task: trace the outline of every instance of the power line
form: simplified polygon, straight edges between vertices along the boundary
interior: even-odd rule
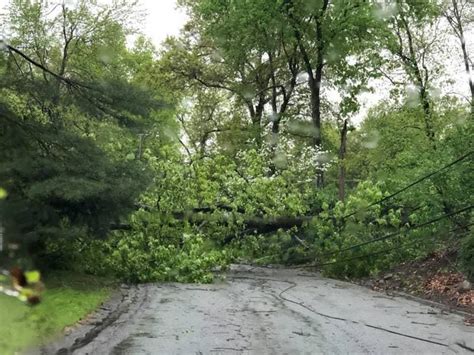
[[[342,217],[342,219],[345,219],[373,206],[381,203],[403,192],[429,178],[449,168],[462,161],[471,155],[473,152],[472,150],[453,161],[439,169],[428,174],[420,178],[399,190],[363,208]],[[399,231],[377,238],[341,249],[333,252],[327,253],[322,256],[323,258],[329,256],[341,253],[345,251],[354,249],[361,246],[388,239],[396,236],[401,234],[405,232],[404,230],[399,230]],[[474,207],[474,204],[458,211],[452,212],[451,213],[442,215],[436,218],[418,225],[409,228],[410,230],[414,230],[436,222],[442,219],[453,216],[471,209]]]
[[[330,262],[323,263],[319,263],[305,266],[306,267],[318,267],[336,264],[354,260],[387,253],[416,243],[417,242],[423,242],[427,240],[412,240],[410,242],[390,248],[377,251],[376,252],[368,253],[347,258]],[[467,228],[474,225],[474,223],[472,223],[462,227],[458,227],[449,231],[451,233],[461,229]],[[429,240],[433,239],[438,236],[434,235],[425,239]],[[458,235],[462,235],[470,232],[471,231],[466,231]]]
[[[378,238],[376,238],[363,242],[332,252],[324,254],[322,257],[330,256],[335,254],[339,254],[345,251],[351,250],[356,248],[376,242],[385,240],[399,235],[407,231],[400,229],[399,231],[392,233],[386,235]],[[455,215],[460,214],[474,208],[474,205],[470,205],[459,210],[448,214],[444,214],[426,222],[411,227],[407,230],[415,230],[434,223],[445,218],[451,217]]]
[[[474,151],[470,151],[441,168],[426,175],[420,178],[399,190],[363,208],[342,217],[343,220],[358,213],[361,211],[388,200],[429,178],[440,173],[441,172],[468,158]],[[332,252],[322,255],[323,258],[329,256],[342,253],[342,252],[350,250],[369,244],[391,238],[401,234],[405,232],[405,230],[399,230],[398,232],[392,233],[379,238],[374,239],[354,245]],[[436,218],[418,225],[409,228],[409,230],[414,230],[429,225],[438,221],[467,211],[473,208],[474,204],[460,210],[447,214],[442,215]],[[346,260],[350,260],[383,253],[391,250],[384,250],[373,253],[354,257]],[[340,261],[333,262],[322,264],[314,264],[308,266],[321,266],[339,262]]]
[[[343,216],[342,219],[348,218],[358,213],[363,210],[365,210],[373,206],[377,205],[390,199],[427,179],[438,174],[443,171],[460,162],[469,157],[474,151],[470,151],[448,164],[439,169],[428,174],[420,178],[406,186],[393,193],[392,194],[372,203],[365,207],[353,212]]]

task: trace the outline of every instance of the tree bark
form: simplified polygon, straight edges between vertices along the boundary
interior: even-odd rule
[[[290,229],[294,227],[302,227],[304,223],[312,220],[315,216],[299,216],[295,217],[279,216],[277,217],[250,217],[244,220],[243,227],[246,233],[251,233],[255,232],[260,233],[267,233],[275,231],[279,229]],[[193,224],[199,224],[207,220],[210,217],[200,214],[181,214],[175,214],[174,217],[180,220],[185,220]],[[132,230],[132,225],[125,223],[110,224],[110,230]],[[225,217],[222,222],[226,221]]]
[[[396,34],[398,38],[398,44],[394,53],[400,60],[406,73],[412,82],[417,87],[419,100],[423,111],[423,116],[425,127],[424,131],[433,148],[436,149],[436,143],[434,129],[432,122],[432,108],[427,89],[429,78],[428,70],[424,62],[423,55],[420,63],[417,57],[417,48],[415,48],[415,43],[418,43],[417,38],[414,38],[411,27],[412,25],[408,20],[401,0],[396,0],[398,14],[393,23]],[[421,72],[424,68],[424,74]]]
[[[316,61],[315,65],[313,66],[310,56],[303,42],[303,36],[298,27],[295,19],[290,10],[287,14],[292,22],[293,32],[298,44],[308,78],[308,85],[311,95],[310,101],[311,109],[311,117],[314,128],[313,139],[313,146],[319,151],[322,145],[321,126],[321,84],[323,75],[324,61],[324,43],[322,22],[329,4],[329,0],[323,0],[322,6],[315,19],[317,48]],[[318,167],[316,173],[316,184],[320,189],[324,183],[324,173],[321,167]],[[292,1],[288,0],[286,3],[289,5],[289,9],[293,6]]]
[[[346,172],[345,163],[346,148],[347,142],[347,138],[348,122],[345,118],[341,132],[341,136],[339,154],[339,166],[338,189],[338,196],[340,201],[344,201],[345,197],[345,176]]]
[[[474,83],[471,72],[470,59],[466,46],[466,41],[464,33],[463,16],[459,9],[458,0],[452,0],[453,9],[452,10],[452,16],[445,14],[445,15],[459,40],[460,40],[463,57],[465,68],[466,73],[468,77],[468,81],[471,95],[471,115],[474,116]]]
[[[436,148],[436,142],[434,128],[433,126],[432,109],[427,89],[428,81],[428,71],[423,62],[422,64],[425,71],[424,76],[420,68],[420,64],[417,59],[415,51],[413,35],[407,20],[401,11],[400,16],[408,41],[407,40],[408,45],[409,57],[404,56],[402,52],[402,42],[400,42],[400,53],[401,58],[407,67],[411,68],[417,87],[418,85],[420,103],[421,103],[424,115],[425,129],[425,134],[435,150]]]

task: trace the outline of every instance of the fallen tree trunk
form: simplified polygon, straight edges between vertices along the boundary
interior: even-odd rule
[[[130,224],[126,223],[114,223],[109,226],[109,230],[111,231],[124,230],[132,230],[132,226]]]
[[[310,221],[315,216],[296,216],[292,217],[288,216],[278,216],[256,217],[246,217],[245,215],[242,224],[244,229],[250,232],[268,233],[280,229],[289,229],[295,227],[301,227],[306,222]],[[233,219],[231,214],[219,216],[210,216],[205,213],[211,213],[219,209],[223,209],[222,207],[218,207],[218,209],[203,207],[205,208],[195,208],[186,212],[174,212],[173,215],[176,219],[187,221],[194,224],[199,224],[205,221],[222,221],[223,223],[227,223],[234,220]],[[225,209],[223,210],[229,212],[231,210]]]
[[[313,216],[305,216],[289,217],[281,216],[279,217],[273,217],[251,218],[244,220],[244,224],[246,229],[251,231],[255,231],[261,233],[266,233],[279,230],[277,229],[290,229],[294,227],[301,227],[304,223],[309,221],[315,217]]]
[[[240,214],[245,214],[245,210],[241,209],[240,208],[236,209],[230,206],[224,205],[218,205],[215,207],[197,207],[184,211],[176,211],[172,212],[172,215],[177,219],[188,219],[194,215],[196,214],[203,213],[209,213],[207,214],[213,213],[219,211],[232,212],[236,212]]]
[[[244,219],[243,224],[243,229],[248,233],[267,233],[275,231],[279,229],[290,229],[294,227],[301,227],[306,222],[310,221],[315,216],[299,216],[295,217],[279,216],[277,217],[252,217]],[[184,213],[182,212],[173,214],[176,219],[188,221],[193,224],[199,224],[210,219],[209,216],[197,213]],[[115,224],[111,225],[111,230],[130,230],[131,226],[128,224],[122,223],[120,224]],[[221,217],[223,218],[215,220],[224,223],[229,223],[229,218],[225,217]]]

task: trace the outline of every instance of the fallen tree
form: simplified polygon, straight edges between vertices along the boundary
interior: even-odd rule
[[[212,221],[227,224],[236,220],[235,216],[232,212],[244,218],[238,221],[242,226],[244,233],[261,233],[263,234],[276,231],[280,229],[290,229],[294,227],[299,228],[303,226],[303,224],[311,220],[316,216],[269,216],[249,217],[243,216],[244,210],[235,209],[229,206],[223,205],[219,205],[215,207],[198,207],[190,209],[186,211],[176,211],[171,214],[177,220],[182,221],[186,221],[192,224],[201,225],[204,223]],[[131,225],[126,223],[111,224],[110,230],[132,230]],[[150,206],[140,205],[136,206],[142,209],[149,212],[157,209]],[[221,215],[210,215],[216,212],[225,212]]]
[[[267,233],[281,229],[290,229],[294,227],[301,227],[305,222],[309,221],[316,216],[311,215],[309,216],[264,216],[244,217],[242,224],[247,232]],[[215,221],[222,220],[223,224],[229,222],[232,218],[230,213],[236,213],[239,215],[245,215],[245,210],[240,208],[236,208],[226,205],[220,204],[213,207],[196,207],[183,211],[176,211],[172,212],[172,216],[178,220],[187,221],[194,224],[199,224],[211,220]],[[128,224],[117,224],[112,226],[114,230],[126,230],[131,228]],[[141,204],[137,204],[136,207],[144,210],[150,212],[157,209],[155,207]],[[214,216],[209,216],[216,212],[228,212],[230,215]]]

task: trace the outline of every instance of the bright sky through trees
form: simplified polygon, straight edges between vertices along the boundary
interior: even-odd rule
[[[139,6],[145,15],[143,24],[139,24],[139,30],[143,32],[147,37],[151,38],[153,43],[159,48],[168,35],[169,36],[178,36],[181,29],[187,20],[187,14],[181,9],[177,8],[177,4],[176,0],[139,0]],[[446,64],[447,68],[447,75],[452,79],[452,87],[447,87],[439,88],[441,91],[453,93],[460,97],[467,97],[468,93],[467,79],[459,52],[454,51]],[[388,97],[389,93],[385,89],[387,86],[384,80],[378,80],[371,83],[376,89],[376,94],[372,93],[366,93],[361,95],[361,110],[356,116],[354,121],[359,122],[366,113],[369,108]],[[0,0],[0,14],[5,12],[4,7],[8,4],[8,0]],[[473,47],[471,43],[474,36],[468,36],[473,33],[467,33],[468,43],[469,47]],[[1,28],[0,29],[0,35],[3,35]],[[132,42],[133,38],[128,39]],[[453,62],[453,55],[455,59]]]
[[[180,30],[187,20],[186,14],[181,10],[176,8],[176,0],[141,0],[140,2],[146,10],[145,10],[148,15],[143,30],[153,41],[158,46],[167,36],[178,35]]]
[[[186,21],[187,17],[184,11],[177,9],[176,0],[140,0],[141,7],[146,15],[145,21],[141,29],[147,36],[151,38],[154,44],[158,47],[167,36],[171,36],[178,35],[180,30]],[[0,13],[4,13],[4,7],[8,4],[8,0],[0,0]],[[2,32],[0,27],[0,33]]]

